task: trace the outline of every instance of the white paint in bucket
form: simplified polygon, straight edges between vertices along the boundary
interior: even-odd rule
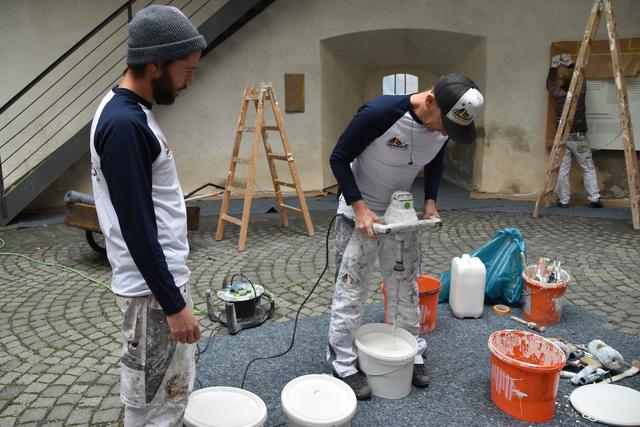
[[[356,338],[355,342],[360,369],[365,373],[373,394],[379,397],[390,399],[397,399],[405,397],[410,393],[414,359],[418,349],[416,338],[404,329],[397,328],[394,337],[392,324],[372,323],[360,327],[356,332]]]
[[[260,397],[246,390],[230,387],[210,387],[195,391],[190,395],[183,422],[188,427],[262,427],[267,419],[267,407]]]
[[[293,379],[285,386],[281,394],[281,403],[288,420],[288,427],[351,427],[351,420],[356,411],[357,401],[355,394],[351,388],[344,382],[326,374],[310,374]]]

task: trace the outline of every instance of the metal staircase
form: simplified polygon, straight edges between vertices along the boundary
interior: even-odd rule
[[[150,4],[164,4],[179,7],[194,23],[206,39],[208,46],[203,56],[222,42],[276,0],[229,0],[219,8],[215,0],[172,0],[168,1],[128,0],[0,108],[0,225],[6,225],[42,192],[88,151],[90,123],[98,103],[104,93],[118,82],[126,65],[127,23],[138,10]]]

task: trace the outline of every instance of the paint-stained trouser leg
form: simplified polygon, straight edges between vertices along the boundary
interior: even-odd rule
[[[329,333],[329,345],[327,353],[327,358],[333,369],[340,377],[348,376],[357,372],[356,364],[357,358],[354,348],[355,334],[361,323],[361,318],[368,295],[369,279],[371,269],[375,262],[379,241],[371,239],[361,233],[354,231],[354,224],[340,215],[336,221],[336,257],[339,267],[332,304]],[[341,260],[337,260],[339,251],[342,255]]]
[[[559,202],[563,204],[568,204],[570,200],[570,176],[572,157],[572,152],[571,145],[574,143],[569,139],[562,159],[557,178],[556,191]]]
[[[423,363],[423,357],[427,349],[426,341],[419,334],[420,321],[418,288],[416,280],[419,256],[418,243],[418,233],[411,233],[405,240],[403,258],[404,271],[396,273],[394,269],[396,257],[397,242],[394,235],[380,236],[381,248],[379,252],[379,262],[387,293],[387,322],[392,324],[395,313],[395,297],[397,279],[400,284],[398,299],[398,313],[396,326],[406,330],[417,338],[418,350],[413,363],[418,364]]]
[[[573,154],[574,154],[576,161],[581,168],[583,173],[583,180],[585,189],[590,202],[597,202],[600,198],[599,188],[597,180],[597,175],[595,165],[593,161],[590,143],[585,134],[573,136],[575,146]]]
[[[571,158],[575,157],[576,161],[582,170],[584,185],[589,201],[596,202],[600,199],[599,186],[598,186],[596,169],[592,157],[592,153],[589,141],[585,134],[570,134],[567,143],[563,159],[560,166],[556,190],[560,202],[564,204],[568,203],[570,199],[570,182]]]
[[[121,361],[121,398],[125,406],[125,426],[181,426],[189,394],[192,390],[195,379],[194,344],[188,345],[170,341],[170,332],[165,315],[154,296],[150,295],[143,297],[125,297],[117,296],[116,300],[123,314],[122,330],[124,341],[124,346]],[[189,307],[193,307],[188,283],[181,288],[181,292]]]
[[[339,214],[336,218],[335,225],[335,267],[334,284],[337,280],[339,271],[344,253],[352,234],[355,229],[355,221]]]

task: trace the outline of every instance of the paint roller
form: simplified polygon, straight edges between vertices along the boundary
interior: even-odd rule
[[[622,355],[616,350],[602,341],[596,339],[588,343],[587,350],[605,369],[617,371],[622,369],[625,363]]]

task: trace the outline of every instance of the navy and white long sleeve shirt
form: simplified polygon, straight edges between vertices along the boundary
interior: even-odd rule
[[[363,200],[372,211],[379,215],[384,213],[394,191],[409,191],[418,172],[424,167],[425,181],[425,200],[430,199],[436,200],[443,169],[444,153],[448,137],[436,132],[429,131],[414,113],[410,103],[410,95],[382,96],[367,103],[360,108],[341,136],[330,157],[331,168],[342,191],[339,204],[338,212],[354,219],[355,215],[350,205],[359,200]]]
[[[190,275],[186,262],[189,250],[186,223],[186,209],[172,153],[165,137],[154,118],[149,102],[127,89],[115,88],[102,99],[92,123],[90,142],[93,190],[100,226],[105,238],[107,253],[112,269],[112,288],[115,294],[128,297],[137,297],[153,293],[165,313],[170,315],[181,311],[186,305],[179,288],[187,283]]]

